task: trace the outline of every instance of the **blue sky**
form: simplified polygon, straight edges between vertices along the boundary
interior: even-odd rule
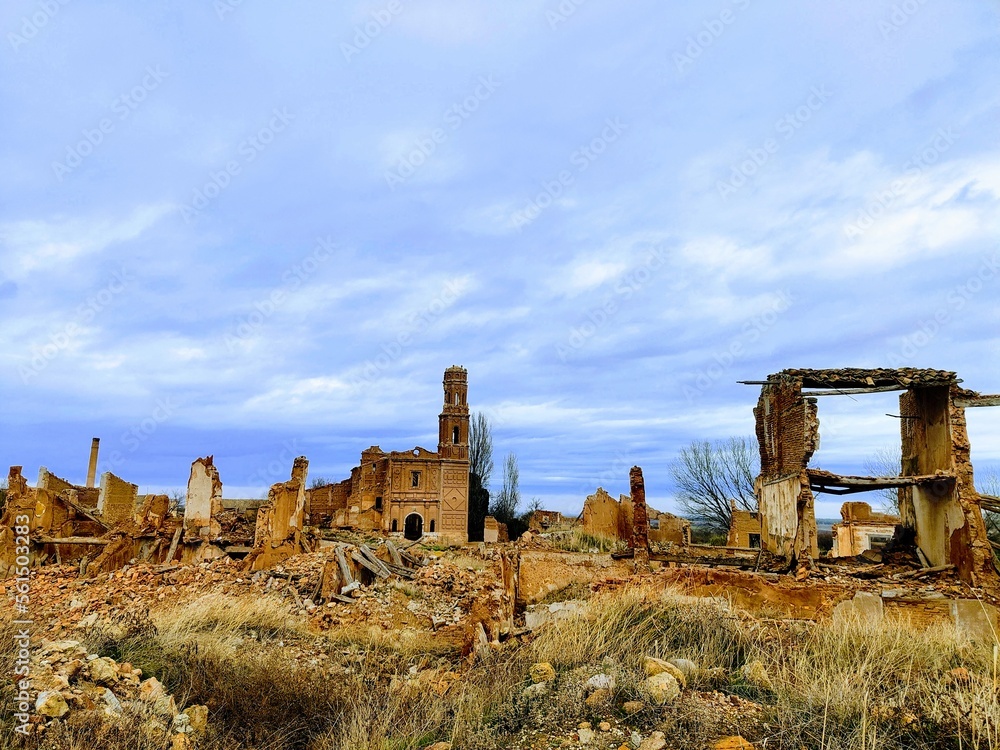
[[[757,389],[736,384],[788,367],[913,366],[956,370],[970,389],[997,393],[1000,271],[999,3],[850,0],[834,3],[693,2],[608,4],[590,0],[308,2],[9,0],[0,11],[0,91],[6,115],[0,121],[0,291],[4,461],[83,481],[91,436],[102,437],[102,465],[150,491],[184,486],[192,459],[214,453],[228,496],[257,496],[288,475],[293,455],[308,455],[312,474],[342,479],[370,443],[397,450],[436,444],[442,371],[454,363],[469,368],[470,403],[494,419],[497,455],[518,454],[523,495],[569,513],[597,486],[626,492],[629,466],[643,465],[652,504],[672,510],[669,464],[685,443],[752,432]],[[823,444],[816,465],[860,473],[863,456],[898,439],[895,398],[825,399],[820,408]],[[1000,465],[1000,409],[969,410],[975,461]],[[836,515],[839,500],[822,498],[819,515]]]

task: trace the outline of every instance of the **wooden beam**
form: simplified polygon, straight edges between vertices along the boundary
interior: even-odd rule
[[[996,406],[1000,406],[1000,395],[978,395],[971,398],[956,398],[954,402],[956,406],[963,407],[973,407]]]
[[[75,536],[71,537],[54,538],[48,537],[39,537],[38,542],[42,544],[54,544],[58,545],[67,544],[79,544],[102,545],[106,545],[110,543],[108,540],[94,537],[78,537]]]
[[[177,547],[183,531],[183,524],[181,523],[176,529],[169,548],[167,556],[164,561],[166,563],[172,562],[176,553]]]
[[[914,578],[921,577],[925,575],[943,572],[953,570],[956,566],[952,564],[947,564],[945,565],[922,568],[918,570],[905,573],[899,576],[900,579]]]
[[[338,545],[336,549],[336,554],[341,573],[345,586],[352,584],[355,580],[352,574],[345,555],[343,546]]]
[[[893,385],[891,386],[878,386],[859,388],[839,388],[830,387],[829,389],[816,391],[802,391],[802,396],[807,397],[827,396],[836,395],[856,395],[878,393],[909,390],[908,387],[900,385]]]
[[[948,474],[918,475],[914,476],[870,477],[847,475],[839,475],[820,470],[807,469],[811,489],[816,491],[839,495],[882,489],[888,489],[936,483],[942,481],[951,483],[955,482],[955,476]]]
[[[104,532],[110,528],[104,520],[94,515],[91,511],[80,504],[73,501],[65,495],[58,495],[57,499],[63,502],[75,511],[85,517],[89,520],[98,524]]]
[[[392,559],[394,565],[401,568],[404,567],[403,561],[398,549],[394,545],[391,540],[386,540],[384,543]]]
[[[359,548],[362,555],[370,562],[377,567],[384,571],[386,577],[390,576],[390,570],[383,561],[379,559],[367,545],[363,544]]]
[[[980,505],[982,509],[996,513],[1000,513],[1000,498],[990,495],[980,494]]]
[[[390,575],[386,570],[374,565],[366,559],[364,555],[356,551],[352,551],[351,556],[353,561],[372,572],[377,577],[382,578],[386,578]]]

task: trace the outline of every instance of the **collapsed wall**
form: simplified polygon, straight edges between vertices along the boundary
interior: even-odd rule
[[[813,499],[807,469],[808,463],[819,444],[817,409],[816,400],[802,397],[802,379],[782,373],[770,376],[767,384],[763,386],[758,404],[754,411],[761,464],[760,474],[755,482],[761,526],[761,543],[765,550],[791,559],[811,559],[818,556],[817,532]]]
[[[258,510],[253,551],[247,558],[247,566],[253,570],[267,569],[282,560],[293,555],[310,551],[316,546],[304,534],[308,512],[306,486],[308,471],[308,461],[303,455],[294,459],[290,481],[271,485],[267,503]]]
[[[124,522],[131,522],[135,516],[138,489],[137,485],[127,482],[109,472],[105,472],[101,475],[99,496],[97,508],[107,526],[112,527]]]
[[[844,368],[827,370],[791,369],[770,375],[766,381],[749,381],[762,386],[755,414],[762,469],[755,483],[761,521],[761,540],[765,549],[807,568],[817,555],[813,491],[841,495],[884,489],[898,490],[901,526],[932,566],[953,565],[964,582],[973,585],[1000,585],[982,514],[981,499],[975,489],[965,417],[965,407],[1000,405],[1000,396],[985,396],[961,388],[954,372],[915,368],[883,369]],[[819,442],[817,396],[866,394],[900,390],[902,464],[899,476],[879,477],[841,475],[807,466]]]
[[[914,532],[916,544],[932,565],[954,564],[963,578],[972,585],[997,578],[973,474],[963,401],[977,406],[978,394],[960,388],[957,379],[949,384],[910,390],[900,395],[902,476],[931,476],[931,481],[899,488],[900,517],[903,525]]]
[[[598,487],[595,493],[586,498],[582,514],[582,530],[587,534],[625,541],[631,540],[633,532],[635,506],[631,495],[623,495],[617,500],[610,496],[602,487]],[[690,544],[691,536],[691,524],[688,520],[644,505],[648,523],[648,539],[653,544],[672,544],[681,545]]]
[[[867,502],[845,502],[841,509],[842,522],[832,525],[832,557],[842,557],[855,556],[872,549],[877,549],[890,541],[894,533],[895,528],[900,522],[899,517],[873,511]]]
[[[198,458],[192,464],[188,482],[185,505],[184,524],[185,539],[192,542],[197,536],[205,540],[219,536],[221,528],[216,518],[217,514],[222,511],[222,483],[217,469],[214,465],[214,459],[211,455],[204,458]]]

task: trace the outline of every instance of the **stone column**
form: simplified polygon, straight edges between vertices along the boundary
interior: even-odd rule
[[[634,571],[639,572],[649,571],[648,515],[645,497],[644,481],[641,468],[637,466],[633,466],[630,471],[630,489],[633,506],[633,513],[632,546],[634,550]]]
[[[100,440],[98,437],[94,437],[92,441],[87,478],[86,488],[95,488],[96,475],[98,463],[99,446]]]

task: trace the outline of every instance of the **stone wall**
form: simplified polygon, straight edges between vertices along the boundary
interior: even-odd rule
[[[101,474],[100,485],[100,492],[97,509],[106,525],[112,527],[124,522],[132,522],[136,513],[137,485],[125,481],[109,472]]]
[[[745,548],[759,548],[761,544],[761,522],[759,514],[739,509],[733,509],[731,517],[731,522],[727,537],[727,546]]]
[[[216,538],[221,532],[221,527],[215,517],[222,509],[222,496],[223,486],[212,456],[195,459],[192,465],[187,488],[184,519],[185,539],[192,540],[199,537],[206,539]]]
[[[802,379],[793,375],[783,373],[770,376],[763,387],[754,413],[761,460],[761,472],[755,484],[761,523],[762,546],[768,551],[792,559],[808,560],[818,557],[817,533],[813,497],[806,472],[807,465],[819,442],[816,400],[802,397]]]
[[[626,541],[631,538],[633,530],[634,506],[630,495],[621,495],[617,500],[612,497],[602,488],[598,487],[595,493],[586,498],[582,515],[582,530],[588,534]],[[671,543],[681,545],[690,543],[690,522],[675,515],[657,510],[647,505],[646,511],[649,524],[648,537],[651,544]]]
[[[872,538],[883,538],[887,542],[893,535],[900,518],[891,515],[872,511],[871,506],[865,502],[845,502],[841,509],[842,522],[832,526],[833,547],[831,557],[855,556],[873,548]]]

